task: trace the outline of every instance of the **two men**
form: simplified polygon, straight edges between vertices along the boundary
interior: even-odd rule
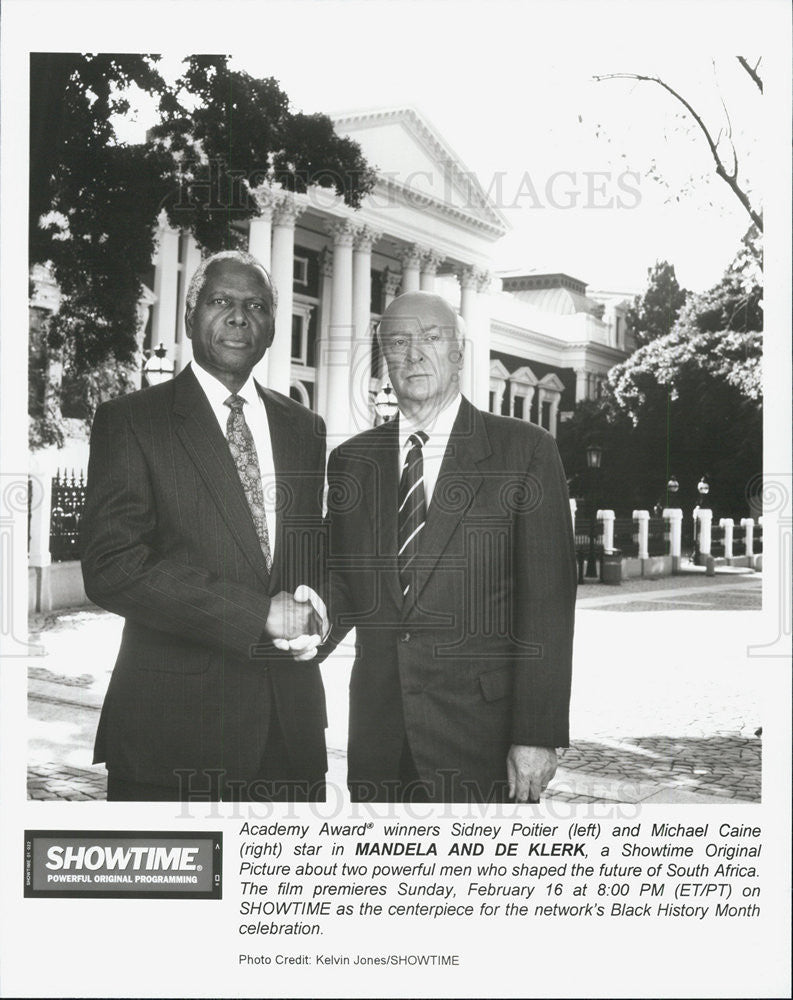
[[[86,592],[97,604],[126,617],[123,640],[100,719],[94,760],[107,762],[109,799],[237,798],[241,799],[320,798],[325,785],[324,694],[312,647],[326,628],[323,604],[309,588],[322,589],[318,563],[324,448],[323,421],[301,406],[254,383],[250,372],[272,342],[275,302],[268,275],[251,256],[232,252],[213,256],[198,269],[188,292],[186,324],[195,362],[171,382],[106,404],[98,409],[91,441],[83,562]],[[354,800],[537,800],[556,769],[555,747],[567,742],[575,566],[565,482],[554,441],[538,427],[478,411],[458,393],[464,339],[457,315],[441,297],[416,292],[396,298],[381,322],[380,339],[400,408],[399,419],[353,438],[334,451],[328,467],[328,523],[333,631],[325,653],[356,627],[357,653],[350,686],[349,784]]]
[[[194,362],[170,382],[100,405],[93,426],[83,533],[83,570],[86,592],[93,602],[126,618],[122,641],[100,719],[94,757],[108,767],[108,798],[141,800],[322,798],[326,768],[324,692],[317,665],[279,650],[296,636],[323,632],[313,603],[292,597],[297,588],[316,587],[325,454],[324,422],[304,407],[255,383],[250,373],[273,341],[275,298],[268,274],[252,256],[229,251],[207,259],[194,275],[187,294],[186,331],[192,341]]]
[[[441,297],[420,291],[398,297],[383,315],[378,334],[400,409],[398,419],[354,437],[330,454],[328,504],[333,642],[356,627],[356,658],[351,678],[348,780],[352,797],[359,800],[536,801],[556,770],[556,746],[567,745],[574,602],[576,581],[574,547],[565,479],[554,440],[544,430],[527,423],[479,411],[459,393],[464,344],[461,320]]]

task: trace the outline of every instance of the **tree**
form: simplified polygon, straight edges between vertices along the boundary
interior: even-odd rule
[[[153,221],[172,182],[173,164],[166,152],[147,146],[123,146],[117,142],[111,119],[130,110],[126,92],[133,86],[160,98],[161,107],[168,106],[168,88],[156,68],[157,57],[144,55],[87,55],[64,53],[32,53],[30,69],[31,100],[29,232],[30,264],[48,264],[60,290],[60,306],[41,332],[41,349],[36,355],[45,364],[52,352],[63,362],[64,384],[79,393],[88,386],[79,384],[112,359],[118,377],[109,388],[126,384],[124,369],[136,357],[136,313],[141,291],[141,276],[150,266],[153,247]],[[32,411],[31,444],[62,441],[63,433],[51,392],[48,405]]]
[[[602,476],[603,503],[627,515],[632,508],[647,509],[664,496],[666,480],[674,473],[682,487],[675,502],[689,510],[697,503],[696,483],[703,474],[709,477],[712,504],[717,516],[741,517],[747,513],[746,486],[762,470],[762,330],[761,287],[756,283],[762,267],[757,230],[751,229],[745,237],[738,255],[719,283],[703,294],[689,296],[671,332],[650,341],[610,372],[602,402],[581,404],[560,433],[560,445],[568,472],[582,467],[584,447],[594,439],[604,448]]]
[[[674,266],[665,261],[658,261],[648,272],[647,288],[644,295],[635,297],[634,302],[627,314],[627,323],[634,334],[639,346],[669,333],[687,296],[686,290],[681,289],[676,278]]]
[[[69,399],[75,413],[89,417],[101,398],[131,389],[130,371],[137,362],[138,307],[155,248],[157,216],[164,207],[173,226],[191,229],[200,245],[211,252],[241,240],[240,224],[258,212],[249,188],[267,179],[290,191],[306,191],[312,183],[335,188],[348,204],[357,206],[375,180],[356,143],[336,135],[329,117],[291,113],[288,98],[274,79],[260,81],[229,69],[224,56],[191,57],[177,86],[169,86],[157,70],[157,55],[35,53],[31,57],[30,264],[48,264],[60,290],[61,305],[38,334],[32,361],[46,367],[48,354],[64,364],[61,396]],[[129,112],[132,87],[157,97],[159,122],[145,142],[134,146],[119,141],[112,120]],[[63,432],[51,392],[46,404],[32,400],[30,447],[63,441]],[[196,183],[200,166],[213,169],[221,186],[211,193]]]
[[[680,105],[705,141],[715,168],[716,175],[722,179],[742,206],[759,232],[763,230],[762,212],[752,203],[752,193],[740,175],[739,162],[733,138],[733,128],[728,110],[722,101],[724,117],[718,128],[708,125],[704,118],[683,95],[660,77],[635,73],[614,73],[594,76],[595,81],[616,80],[631,80],[642,83],[652,83],[662,88]],[[745,57],[739,56],[736,61],[762,95],[763,87],[759,72],[761,59],[757,59],[753,66]]]
[[[320,114],[308,115],[291,112],[288,98],[273,78],[258,80],[244,72],[231,70],[224,56],[192,56],[176,88],[200,103],[189,115],[179,107],[151,132],[161,146],[170,150],[179,164],[181,182],[178,197],[169,199],[166,206],[171,224],[192,231],[200,245],[212,251],[240,246],[245,237],[241,225],[259,212],[253,191],[265,182],[291,192],[306,193],[313,185],[335,190],[349,206],[358,207],[364,195],[372,189],[376,176],[354,141],[336,134],[330,117]]]

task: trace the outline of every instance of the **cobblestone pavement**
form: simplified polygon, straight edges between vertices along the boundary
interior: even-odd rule
[[[577,607],[602,611],[632,612],[670,610],[726,610],[731,611],[762,610],[762,575],[751,571],[732,572],[722,569],[716,576],[708,577],[694,569],[674,578],[642,579],[628,580],[613,586],[586,582],[579,586]]]
[[[662,634],[682,616],[636,615],[616,617],[599,613],[611,602],[621,611],[637,600],[657,605],[669,590],[679,606],[698,593],[727,600],[734,587],[759,591],[759,579],[752,575],[732,580],[700,577],[629,581],[609,594],[605,585],[581,586],[577,623],[571,724],[572,744],[563,755],[547,798],[561,802],[757,802],[761,791],[761,739],[755,735],[762,722],[756,672],[746,671],[740,642],[728,643],[734,658],[710,656],[715,634],[733,629],[740,639],[743,616],[683,615],[689,630],[681,635],[679,655],[658,654],[647,630],[655,624]],[[98,715],[120,638],[121,620],[91,607],[37,617],[31,624],[31,640],[41,646],[42,656],[33,660],[29,670],[29,748],[28,797],[37,800],[81,800],[105,798],[105,768],[91,765],[91,751]],[[329,782],[345,787],[347,695],[352,649],[345,645],[322,666],[328,701]]]

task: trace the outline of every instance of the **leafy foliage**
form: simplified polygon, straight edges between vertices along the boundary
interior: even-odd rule
[[[669,333],[687,296],[686,290],[681,289],[676,278],[674,267],[666,261],[660,261],[648,270],[648,283],[644,295],[636,297],[627,315],[627,321],[636,338],[638,344],[641,345]]]
[[[674,474],[682,486],[675,503],[691,509],[696,502],[696,482],[706,474],[711,484],[711,501],[717,515],[738,517],[746,514],[746,485],[762,469],[762,357],[761,262],[756,231],[750,229],[735,260],[717,286],[700,295],[690,295],[672,331],[649,342],[611,371],[603,401],[581,404],[560,433],[560,445],[568,469],[581,470],[585,445],[595,438],[604,449],[602,475],[603,501],[623,512],[667,502],[664,492],[669,475]]]
[[[48,264],[60,291],[61,307],[51,316],[32,356],[32,364],[46,370],[48,355],[62,361],[65,401],[89,414],[103,397],[128,391],[130,372],[137,365],[138,306],[143,280],[151,271],[158,215],[164,207],[172,225],[191,230],[201,246],[210,251],[238,244],[245,236],[241,225],[259,210],[249,189],[269,179],[289,191],[304,192],[312,183],[335,189],[350,205],[357,206],[375,180],[356,143],[336,135],[328,116],[292,114],[287,96],[274,79],[258,80],[228,68],[226,56],[192,56],[175,88],[168,85],[159,72],[155,55],[36,53],[30,57],[31,107],[29,235],[30,264]],[[128,145],[118,141],[112,119],[130,112],[129,93],[134,87],[156,98],[160,122],[143,144]],[[58,442],[63,433],[57,422],[57,395],[47,389],[36,394],[31,407],[31,447]]]
[[[258,80],[244,72],[231,70],[224,56],[192,56],[176,88],[200,102],[189,116],[182,111],[169,115],[151,134],[179,161],[181,181],[178,197],[169,200],[166,207],[172,225],[191,230],[200,244],[212,251],[240,246],[245,237],[240,225],[259,212],[252,191],[265,181],[291,192],[305,193],[313,185],[335,190],[348,204],[358,208],[364,195],[374,186],[375,173],[364,160],[357,142],[336,135],[331,118],[321,114],[307,115],[291,112],[287,96],[272,78]]]

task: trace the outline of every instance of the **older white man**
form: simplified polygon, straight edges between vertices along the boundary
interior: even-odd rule
[[[330,456],[328,504],[332,646],[354,627],[357,651],[350,682],[348,781],[353,801],[537,801],[557,769],[556,748],[567,745],[576,572],[573,537],[565,477],[553,437],[533,424],[480,411],[459,393],[464,343],[461,320],[445,300],[425,291],[398,296],[383,315],[378,336],[399,405],[399,417],[342,443]]]

